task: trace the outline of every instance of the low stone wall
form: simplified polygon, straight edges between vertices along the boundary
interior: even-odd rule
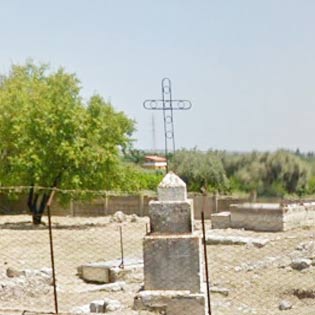
[[[51,209],[53,215],[62,216],[71,216],[86,217],[111,215],[118,211],[122,211],[127,214],[135,214],[139,216],[149,216],[149,204],[151,200],[156,200],[156,196],[139,193],[140,194],[128,195],[113,195],[109,194],[104,197],[86,201],[70,201],[67,205],[63,205],[58,202],[58,198],[55,198]],[[210,219],[212,213],[214,213],[228,210],[231,204],[237,204],[245,201],[245,199],[234,198],[227,196],[207,196],[204,203],[204,195],[191,193],[187,196],[193,200],[194,208],[194,219],[201,219],[201,211],[204,206],[205,218]],[[4,195],[0,195],[0,215],[27,214],[29,213],[27,206],[27,195],[21,195],[17,196],[17,199],[13,200]]]
[[[308,202],[306,203],[294,203],[286,205],[283,205],[279,203],[253,203],[235,204],[230,206],[230,211],[224,213],[225,215],[214,214],[212,220],[212,228],[227,228],[228,223],[230,228],[231,228],[273,232],[283,231],[303,226],[315,225],[315,202]]]
[[[283,231],[283,217],[284,211],[280,205],[281,204],[257,204],[245,203],[247,204],[231,205],[230,208],[231,217],[230,220],[231,224],[231,228],[235,228],[239,229],[242,228],[250,230],[261,231]]]

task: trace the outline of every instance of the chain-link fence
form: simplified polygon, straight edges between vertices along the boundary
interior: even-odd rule
[[[214,245],[207,246],[209,258],[209,268],[211,272],[212,290],[212,300],[213,314],[283,314],[282,311],[286,310],[285,314],[310,315],[315,314],[315,253],[314,249],[315,241],[315,226],[306,228],[300,228],[278,233],[266,233],[237,230],[211,230],[207,237],[210,244],[213,235]],[[231,242],[225,246],[224,242]]]
[[[119,211],[114,216],[94,217],[52,217],[52,230],[53,252],[56,280],[56,302],[54,292],[49,233],[47,216],[43,218],[43,224],[37,227],[33,226],[28,215],[0,216],[1,233],[0,237],[1,259],[0,282],[0,309],[15,309],[42,312],[55,312],[57,303],[57,308],[60,313],[72,312],[77,313],[89,312],[91,302],[98,300],[108,301],[110,309],[119,311],[123,314],[132,309],[134,295],[141,287],[143,278],[142,240],[148,227],[148,217],[141,218],[135,215],[127,215]],[[100,312],[102,306],[96,306]]]
[[[7,314],[56,313],[56,305],[60,314],[92,313],[131,314],[192,314],[232,315],[237,314],[275,315],[280,314],[315,315],[315,222],[278,232],[261,232],[227,228],[213,229],[210,219],[205,221],[205,238],[208,263],[211,310],[208,307],[202,223],[199,219],[191,222],[185,219],[185,213],[189,213],[187,203],[177,205],[167,214],[170,204],[162,203],[153,214],[163,209],[163,214],[140,217],[131,213],[117,212],[111,215],[101,215],[90,217],[52,216],[52,238],[54,255],[51,254],[48,218],[45,214],[42,225],[33,226],[30,215],[0,215],[0,313]],[[54,262],[56,281],[55,293],[52,269],[52,257]],[[193,232],[176,230],[187,228]]]

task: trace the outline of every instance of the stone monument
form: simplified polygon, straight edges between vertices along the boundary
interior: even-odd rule
[[[134,301],[134,308],[137,310],[145,310],[158,311],[168,315],[205,315],[206,311],[205,295],[202,291],[202,273],[201,238],[193,230],[193,205],[192,200],[187,199],[186,185],[175,173],[169,172],[158,186],[158,201],[151,201],[149,210],[150,224],[150,232],[145,237],[143,241],[144,267],[144,289],[137,294]]]

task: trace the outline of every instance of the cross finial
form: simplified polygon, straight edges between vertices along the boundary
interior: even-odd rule
[[[145,109],[152,110],[163,110],[164,126],[164,130],[165,152],[165,158],[168,159],[168,150],[169,142],[173,143],[172,144],[172,150],[175,154],[175,142],[174,129],[173,110],[188,110],[193,106],[189,100],[172,99],[172,95],[171,80],[168,78],[163,78],[161,83],[162,91],[162,99],[149,99],[144,101],[143,105]],[[168,172],[168,165],[167,170]]]

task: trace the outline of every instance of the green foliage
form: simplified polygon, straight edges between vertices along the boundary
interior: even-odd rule
[[[227,178],[221,161],[217,154],[211,151],[205,153],[197,150],[183,150],[177,151],[170,161],[170,169],[179,175],[187,184],[189,189],[193,191],[199,191],[206,186],[209,191],[213,190],[226,191],[229,187],[229,183]]]
[[[130,136],[134,129],[134,122],[126,117],[123,113],[117,112],[99,96],[95,94],[85,105],[80,96],[80,85],[76,75],[67,73],[62,69],[50,73],[46,65],[36,65],[32,62],[28,62],[24,65],[13,65],[9,74],[0,77],[0,185],[29,185],[50,186],[58,184],[59,188],[74,189],[80,188],[91,189],[106,189],[110,190],[119,188],[121,167],[120,162],[120,149],[126,147],[130,142]]]
[[[0,88],[0,142],[1,162],[4,167],[0,176],[2,184],[33,184],[45,186],[51,186],[56,178],[62,178],[60,185],[67,188],[96,188],[111,189],[115,188],[117,174],[116,169],[119,162],[119,146],[125,146],[129,141],[129,137],[133,130],[133,122],[122,113],[118,113],[99,96],[93,96],[85,107],[79,94],[80,90],[79,82],[75,75],[66,73],[61,69],[54,73],[48,73],[48,66],[37,66],[31,63],[21,66],[13,66],[9,75],[2,77]]]
[[[273,154],[269,154],[266,160],[267,169],[266,180],[265,178],[266,185],[271,184],[278,182],[281,184],[283,190],[290,194],[294,193],[301,194],[306,191],[308,179],[310,174],[310,168],[302,159],[295,155],[289,152],[283,150],[279,150]]]
[[[307,187],[308,187],[307,193],[310,194],[315,194],[315,175],[313,174],[309,179]]]
[[[208,190],[217,190],[222,192],[243,191],[253,195],[282,197],[287,194],[294,194],[301,195],[309,192],[308,184],[312,185],[314,193],[315,191],[315,184],[309,181],[311,170],[310,165],[298,154],[283,150],[279,150],[272,153],[261,153],[257,152],[243,153],[213,152],[214,151],[203,152],[196,150],[181,150],[176,153],[171,162],[171,168],[186,181],[190,190],[198,191],[204,186],[208,186]]]
[[[151,170],[147,170],[135,165],[132,163],[123,163],[120,173],[121,174],[119,182],[119,186],[121,191],[128,192],[136,192],[142,190],[151,190],[156,191],[158,185],[162,180],[164,175],[162,172]]]
[[[145,159],[145,155],[146,155],[145,151],[132,148],[128,148],[124,150],[123,151],[124,155],[124,159],[128,162],[131,162],[138,165],[142,165],[144,163]]]
[[[229,178],[234,178],[234,182],[236,182],[239,189],[249,192],[255,190],[259,195],[276,196],[282,196],[286,194],[304,194],[307,190],[308,179],[310,174],[310,166],[297,155],[285,150],[279,150],[273,153],[260,153],[256,152],[245,154],[225,154],[222,160]]]

